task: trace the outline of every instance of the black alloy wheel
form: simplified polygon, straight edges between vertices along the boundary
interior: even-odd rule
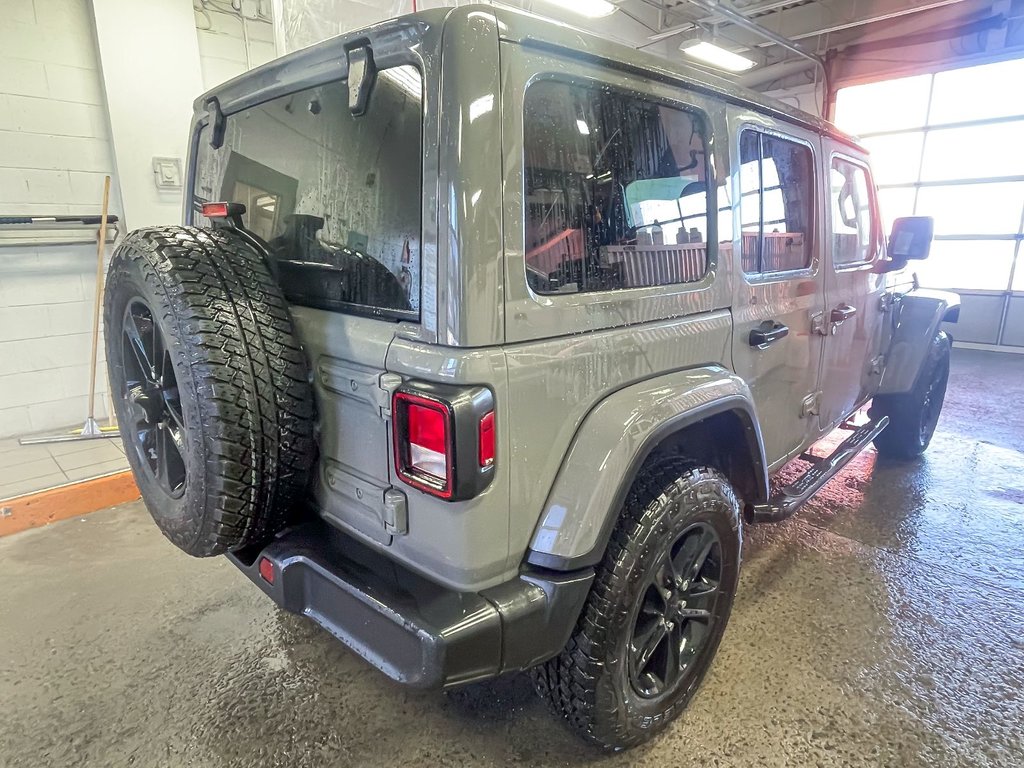
[[[677,690],[698,667],[701,655],[706,648],[718,617],[715,609],[719,597],[722,572],[721,543],[713,528],[705,523],[696,523],[683,531],[665,552],[657,571],[640,598],[627,651],[630,683],[637,694],[645,699],[654,699]]]
[[[921,407],[921,420],[919,438],[921,444],[927,446],[936,428],[944,398],[948,371],[938,370],[931,376],[925,389]]]
[[[912,460],[922,455],[929,445],[935,432],[941,413],[949,378],[951,341],[945,332],[939,331],[930,341],[925,357],[913,388],[909,392],[876,395],[868,414],[874,420],[886,415],[889,419],[889,425],[875,438],[874,442],[880,456],[897,460]]]
[[[125,425],[132,448],[139,456],[142,466],[148,469],[159,488],[172,498],[179,498],[184,494],[187,478],[185,455],[186,435],[178,386],[166,343],[150,307],[143,299],[137,297],[129,301],[125,309],[122,327],[122,341],[125,381],[122,395],[132,423]]]
[[[737,587],[742,544],[741,505],[728,479],[716,468],[697,465],[680,456],[671,454],[650,459],[631,485],[572,636],[560,654],[532,670],[537,689],[578,734],[607,750],[621,750],[646,742],[665,729],[688,705],[710,668],[726,628]]]

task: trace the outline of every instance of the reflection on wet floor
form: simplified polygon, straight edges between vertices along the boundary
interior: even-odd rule
[[[326,765],[359,766],[427,765],[778,766],[1024,766],[1024,407],[1024,357],[955,351],[949,398],[933,445],[923,461],[908,465],[884,464],[869,449],[794,518],[780,525],[747,528],[740,593],[718,660],[690,709],[663,739],[626,755],[602,756],[582,744],[551,718],[523,675],[446,694],[411,692],[390,683],[303,619],[280,613],[224,561],[194,561],[168,546],[136,504],[0,540],[0,698],[7,703],[0,724],[0,765]]]

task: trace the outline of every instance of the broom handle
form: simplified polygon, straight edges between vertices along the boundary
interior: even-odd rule
[[[102,300],[107,222],[109,194],[111,181],[110,176],[105,176],[102,202],[100,226],[97,237],[97,262],[92,335],[92,346],[88,411],[88,416],[90,423],[95,417],[95,399],[100,318],[100,309]]]

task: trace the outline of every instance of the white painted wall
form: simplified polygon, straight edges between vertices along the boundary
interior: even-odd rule
[[[233,78],[276,57],[276,52],[269,0],[243,2],[241,12],[234,11],[228,3],[210,0],[196,2],[195,21],[204,89],[208,89]]]
[[[182,190],[159,190],[155,184],[152,163],[154,157],[178,158],[184,163],[193,101],[203,90],[192,0],[92,0],[94,19],[115,158],[122,194],[127,228],[180,223],[182,207]]]
[[[205,90],[275,56],[269,0],[243,0],[246,23],[232,13],[195,13],[190,0],[0,0],[0,215],[37,215],[99,212],[104,174],[114,177],[110,213],[121,215],[129,227],[180,222],[182,191],[157,193],[151,170],[152,156],[184,156],[193,100]],[[0,437],[58,430],[79,424],[86,418],[96,247],[26,245],[0,248]],[[107,416],[106,383],[101,340],[98,415]],[[214,2],[219,8],[231,10],[229,2]],[[109,115],[105,92],[111,94]]]
[[[113,173],[113,161],[87,0],[0,0],[0,215],[99,213],[104,175]],[[0,437],[50,430],[83,422],[87,411],[88,374],[96,255],[95,245],[67,247],[27,245],[0,248]],[[122,211],[116,185],[111,198],[111,213]],[[97,401],[97,414],[106,415],[106,397]],[[99,392],[106,392],[106,378],[100,375]]]

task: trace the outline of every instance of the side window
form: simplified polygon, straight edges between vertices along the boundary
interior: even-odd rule
[[[746,274],[761,274],[801,269],[810,266],[814,187],[813,178],[813,157],[810,149],[804,145],[751,130],[743,130],[740,141],[740,179],[741,193],[740,210],[742,237],[742,266]]]
[[[703,123],[698,115],[605,86],[542,80],[529,87],[524,102],[524,203],[527,280],[532,290],[541,294],[590,292],[700,281],[707,271],[708,214],[707,163]]]
[[[839,157],[833,157],[830,176],[832,220],[832,263],[837,266],[869,262],[873,259],[874,236],[874,225],[869,180],[865,168]]]

